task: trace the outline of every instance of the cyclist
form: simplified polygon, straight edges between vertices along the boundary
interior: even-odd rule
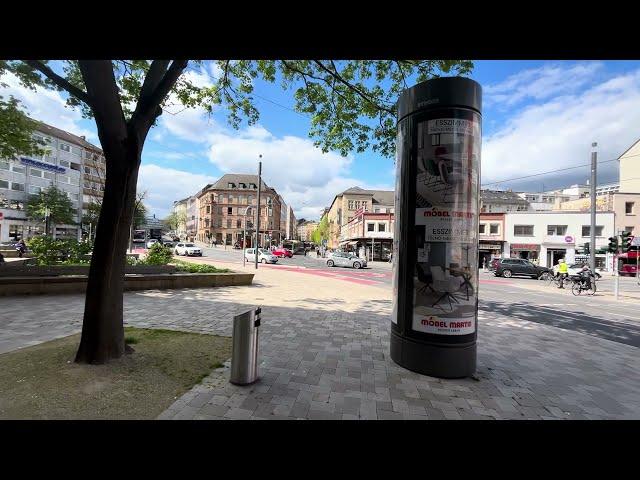
[[[560,286],[557,288],[564,289],[564,280],[568,275],[568,267],[564,259],[560,259],[558,265],[558,274],[560,278]]]
[[[591,289],[592,276],[593,277],[595,276],[594,275],[588,264],[585,264],[582,268],[578,273],[584,285],[585,290],[586,289]]]

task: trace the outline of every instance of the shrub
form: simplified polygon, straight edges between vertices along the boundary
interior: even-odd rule
[[[148,265],[165,265],[169,263],[173,258],[173,254],[172,249],[163,245],[158,242],[152,245],[147,254],[145,259],[139,262],[139,264]]]
[[[196,264],[179,260],[174,260],[172,263],[176,265],[176,271],[180,272],[189,273],[225,273],[230,271],[227,269],[219,269],[215,267],[210,265],[200,264]]]
[[[91,252],[93,248],[92,242],[81,242],[71,239],[54,239],[49,236],[36,236],[27,241],[27,245],[34,257],[37,265],[42,265],[71,264],[76,265],[89,263],[85,256]]]

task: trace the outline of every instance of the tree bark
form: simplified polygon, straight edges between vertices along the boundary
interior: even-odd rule
[[[126,254],[136,195],[136,186],[140,160],[140,149],[134,144],[128,143],[121,153],[122,158],[106,158],[113,165],[107,172],[107,179],[105,183],[104,199],[99,220],[90,269],[86,295],[81,342],[75,360],[80,363],[100,364],[119,357],[125,353],[123,310],[124,277],[126,261]]]

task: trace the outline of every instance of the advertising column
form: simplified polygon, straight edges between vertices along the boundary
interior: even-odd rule
[[[399,118],[397,156],[393,288],[394,294],[391,335],[391,357],[397,363],[411,370],[436,377],[453,378],[472,375],[476,368],[476,341],[477,335],[479,190],[481,133],[481,86],[474,81],[459,77],[434,79],[419,84],[403,92],[398,103]]]

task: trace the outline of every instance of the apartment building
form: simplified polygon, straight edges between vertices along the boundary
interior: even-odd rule
[[[82,215],[87,213],[88,205],[93,202],[100,202],[104,191],[104,182],[106,167],[102,150],[86,141],[85,137],[78,136],[38,121],[33,136],[38,140],[44,142],[45,153],[39,157],[22,155],[9,159],[0,159],[0,242],[14,242],[22,238],[27,239],[33,236],[44,233],[44,223],[30,221],[26,218],[25,207],[28,197],[54,185],[66,193],[73,205],[74,223],[67,225],[54,225],[52,233],[55,238],[82,238],[81,223]]]
[[[176,230],[175,234],[181,238],[186,238],[187,232],[187,227],[186,222],[187,218],[187,206],[189,198],[190,197],[174,202],[173,207],[173,211],[177,215],[178,221]]]
[[[286,216],[285,239],[290,240],[298,239],[297,234],[297,227],[296,229],[297,222],[296,218],[294,214],[293,209],[290,205],[287,205],[285,211],[286,209]]]
[[[328,248],[338,248],[340,244],[349,241],[347,237],[350,231],[348,225],[355,217],[356,212],[362,211],[371,213],[394,214],[394,191],[366,190],[356,186],[344,191],[335,196],[331,205],[327,210],[325,215],[327,216],[329,225],[329,231]]]
[[[198,209],[197,239],[206,242],[214,240],[219,244],[233,245],[237,242],[242,244],[244,232],[247,236],[244,243],[248,246],[252,246],[252,236],[250,232],[254,233],[256,216],[258,175],[245,174],[226,174],[215,183],[206,187],[197,195]],[[281,229],[281,210],[282,206],[279,194],[262,180],[261,187],[259,244],[262,246],[279,244],[284,240]]]
[[[480,211],[483,213],[502,213],[526,211],[531,211],[532,209],[528,201],[520,196],[519,194],[509,190],[504,191],[484,189],[480,191]]]
[[[548,267],[555,265],[561,257],[570,263],[576,262],[576,255],[581,253],[585,243],[590,242],[590,213],[568,211],[564,212],[554,211],[550,212],[543,211],[539,212],[525,212],[509,213],[505,215],[504,224],[504,230],[503,257],[526,258]],[[594,251],[606,247],[608,243],[608,238],[614,234],[615,228],[615,212],[597,212],[595,229],[596,239],[595,249],[591,246]],[[596,264],[601,267],[605,266],[605,254],[596,254]]]
[[[304,220],[297,226],[297,236],[299,240],[308,242],[312,242],[312,235],[314,230],[319,226],[319,222]]]

